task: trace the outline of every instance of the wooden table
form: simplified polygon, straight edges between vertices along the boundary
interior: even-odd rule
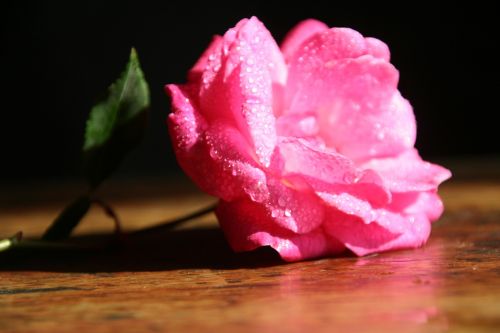
[[[500,181],[452,182],[441,187],[447,213],[435,224],[430,242],[422,249],[388,253],[360,258],[348,256],[289,264],[282,263],[272,250],[264,249],[251,253],[233,254],[227,245],[211,214],[178,230],[136,240],[129,240],[111,248],[82,251],[76,250],[11,251],[0,255],[0,332],[11,332],[318,332],[500,332]],[[145,181],[142,185],[122,183],[117,187],[111,186],[102,191],[119,213],[126,229],[130,230],[201,207],[214,200],[183,184],[176,185]],[[28,238],[38,236],[76,190],[72,186],[46,187],[41,185],[22,190],[2,190],[0,210],[0,235],[7,236],[22,228]],[[94,209],[78,229],[74,241],[99,244],[109,241],[112,224],[98,209]]]

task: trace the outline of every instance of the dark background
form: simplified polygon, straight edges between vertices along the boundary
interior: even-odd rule
[[[125,162],[120,172],[125,175],[166,175],[179,172],[170,144],[165,124],[169,106],[163,91],[164,83],[184,82],[185,74],[206,47],[213,34],[222,34],[244,17],[258,16],[279,42],[292,26],[301,20],[310,17],[319,19],[331,26],[347,26],[386,42],[391,48],[393,62],[400,71],[400,91],[413,104],[418,124],[417,147],[425,158],[434,159],[489,156],[500,156],[499,126],[493,119],[498,110],[497,98],[500,78],[498,71],[499,55],[495,52],[498,42],[493,6],[478,5],[408,2],[385,4],[380,2],[338,1],[288,3],[280,1],[205,2],[199,3],[188,1],[178,2],[164,1],[83,1],[15,3],[1,5],[1,58],[0,182],[15,182],[42,179],[66,179],[78,176],[84,123],[91,106],[101,97],[110,83],[119,75],[127,60],[131,45],[137,48],[152,94],[152,106],[149,131],[143,143]]]

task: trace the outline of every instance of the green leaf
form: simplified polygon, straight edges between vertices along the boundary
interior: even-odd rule
[[[104,100],[93,107],[86,125],[85,138],[83,149],[85,162],[85,171],[87,179],[93,190],[116,169],[127,153],[139,143],[143,136],[146,127],[147,113],[150,103],[149,89],[140,65],[136,51],[132,48],[129,61],[124,71],[115,83],[110,86],[108,95]]]
[[[82,196],[74,201],[64,209],[52,224],[46,231],[42,237],[43,240],[51,241],[55,241],[67,238],[85,215],[88,211],[91,205],[91,200],[89,196]]]

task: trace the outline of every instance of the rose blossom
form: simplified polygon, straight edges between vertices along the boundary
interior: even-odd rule
[[[280,49],[263,24],[256,17],[241,21],[222,36],[215,36],[207,49],[188,74],[188,83],[182,85],[170,84],[165,88],[171,97],[173,112],[167,120],[178,163],[202,190],[221,199],[215,212],[232,248],[237,251],[245,251],[268,245],[274,248],[284,260],[293,261],[335,254],[348,249],[360,256],[388,250],[420,247],[428,239],[432,222],[440,216],[443,210],[442,202],[436,193],[438,185],[452,175],[446,169],[422,160],[414,147],[416,126],[411,104],[397,91],[398,72],[389,61],[389,49],[382,41],[372,38],[365,38],[356,31],[346,28],[330,28],[316,20],[304,20],[288,34]]]

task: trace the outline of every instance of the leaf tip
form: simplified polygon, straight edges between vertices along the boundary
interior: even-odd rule
[[[138,54],[136,49],[134,48],[136,47],[131,47],[130,56],[130,61],[137,62],[138,62],[139,58],[138,60]]]

